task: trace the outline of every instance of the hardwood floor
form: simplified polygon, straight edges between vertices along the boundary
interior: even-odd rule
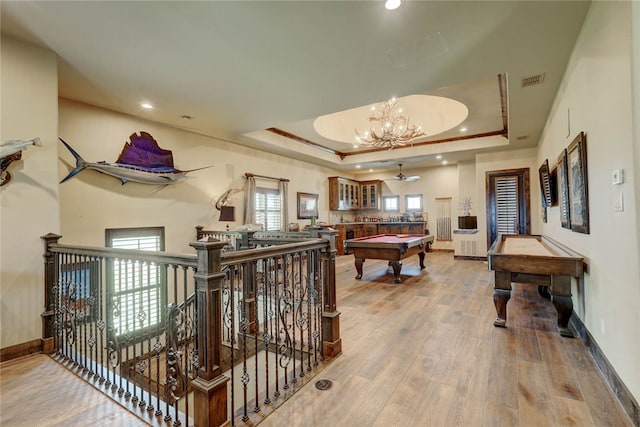
[[[402,271],[402,283],[395,285],[384,261],[366,260],[362,280],[354,280],[355,270],[352,256],[340,257],[336,267],[343,353],[318,376],[333,381],[333,387],[323,392],[309,384],[260,425],[267,427],[286,425],[310,426],[631,426],[630,422],[607,386],[583,343],[577,339],[561,338],[557,331],[555,310],[549,301],[539,297],[535,286],[514,284],[506,329],[493,327],[496,314],[492,298],[493,274],[482,261],[454,261],[452,253],[434,252],[428,254],[425,261],[427,268],[420,273],[417,257],[406,259]]]
[[[555,310],[549,301],[539,297],[534,286],[513,284],[506,329],[493,327],[496,314],[492,298],[493,276],[483,261],[454,260],[451,252],[431,252],[425,258],[426,270],[419,271],[418,256],[404,260],[401,284],[395,284],[384,260],[366,260],[363,280],[356,280],[352,256],[338,257],[336,271],[343,352],[311,382],[261,423],[261,427],[298,426],[320,427],[419,426],[631,426],[580,339],[563,338],[557,332]],[[37,426],[138,425],[142,423],[44,356],[34,356],[0,364],[0,425]],[[332,380],[333,386],[325,391],[316,390],[313,383],[320,379]]]
[[[108,397],[97,391],[90,385],[73,374],[46,355],[38,354],[0,363],[0,425],[23,427],[58,426],[115,426],[130,427],[139,426],[143,424],[138,418],[116,404]]]

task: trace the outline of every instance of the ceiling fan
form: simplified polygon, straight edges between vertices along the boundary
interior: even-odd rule
[[[402,172],[402,164],[398,164],[400,169],[399,174],[395,176],[395,179],[398,180],[408,182],[412,182],[416,181],[420,179],[420,176],[405,176]]]

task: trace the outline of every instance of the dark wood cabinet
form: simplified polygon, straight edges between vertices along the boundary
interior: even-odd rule
[[[360,207],[362,209],[367,209],[380,210],[380,204],[381,182],[380,180],[373,180],[369,181],[364,181],[360,182],[360,194],[361,192]]]
[[[426,222],[398,223],[368,223],[347,223],[333,225],[338,232],[336,239],[336,245],[337,255],[344,255],[344,241],[353,238],[358,238],[383,234],[425,234]]]
[[[360,184],[356,181],[340,177],[329,177],[329,209],[341,211],[348,210],[358,209],[360,205]]]

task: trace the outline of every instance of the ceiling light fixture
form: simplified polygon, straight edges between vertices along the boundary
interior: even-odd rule
[[[401,4],[401,0],[386,0],[385,4],[385,8],[388,10],[394,10],[398,8]]]
[[[361,136],[357,129],[355,130],[356,140],[359,144],[364,144],[379,148],[387,148],[392,149],[397,146],[404,146],[417,138],[425,135],[420,126],[413,126],[409,125],[409,118],[402,114],[402,108],[398,107],[395,97],[377,106],[373,105],[371,108],[371,114],[367,119],[372,124],[370,129],[364,132]]]
[[[144,109],[150,110],[148,109],[153,109],[153,105],[147,102],[144,102],[139,105]]]

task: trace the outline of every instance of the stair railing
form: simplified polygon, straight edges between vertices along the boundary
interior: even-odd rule
[[[273,411],[331,358],[340,354],[339,315],[335,302],[335,232],[325,231],[320,239],[300,239],[295,243],[280,244],[271,236],[268,247],[225,251],[228,242],[206,237],[192,243],[197,255],[189,255],[65,245],[57,243],[62,236],[51,234],[44,236],[45,311],[43,315],[43,336],[53,349],[53,357],[152,425],[187,425],[212,426],[256,423]],[[241,234],[238,239],[248,248],[250,236]],[[252,246],[261,246],[252,235]]]

